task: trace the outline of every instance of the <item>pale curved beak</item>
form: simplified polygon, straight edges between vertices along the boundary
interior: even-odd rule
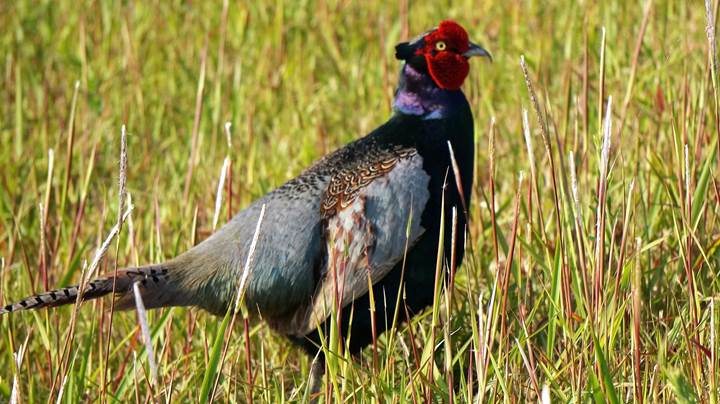
[[[492,56],[487,50],[480,46],[471,42],[469,49],[465,52],[463,54],[464,57],[469,58],[478,56],[481,57],[485,57],[489,58],[492,63]]]

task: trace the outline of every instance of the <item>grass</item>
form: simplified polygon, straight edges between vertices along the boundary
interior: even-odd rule
[[[388,118],[398,68],[391,47],[449,17],[466,25],[472,38],[493,52],[494,64],[474,62],[464,88],[475,114],[477,150],[468,252],[452,287],[438,283],[435,307],[393,333],[385,333],[355,361],[340,353],[336,329],[326,336],[329,380],[319,398],[327,402],[529,401],[544,397],[554,401],[639,402],[719,402],[718,323],[720,225],[718,137],[720,133],[714,32],[702,2],[455,1],[389,4],[377,1],[180,2],[0,1],[0,302],[5,303],[46,288],[78,281],[123,211],[118,192],[121,126],[127,125],[127,192],[133,208],[96,271],[167,259],[197,243],[244,206],[338,146],[363,135]],[[137,313],[109,313],[109,298],[84,305],[0,317],[0,401],[36,402],[121,401],[195,402],[211,391],[216,402],[300,402],[305,396],[310,359],[261,324],[223,320],[195,310],[177,308],[146,313],[159,377],[154,382]],[[717,4],[709,4],[711,22],[717,15]],[[382,310],[382,296],[375,296],[376,310]]]

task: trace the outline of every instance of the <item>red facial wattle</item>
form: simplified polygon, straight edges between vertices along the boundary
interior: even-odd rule
[[[469,64],[467,58],[462,54],[468,50],[470,45],[467,33],[459,24],[449,20],[441,22],[436,30],[426,35],[424,39],[425,46],[416,52],[425,58],[430,75],[439,88],[451,90],[459,89],[462,85],[469,72]],[[443,46],[438,46],[439,42]]]
[[[469,72],[469,64],[467,59],[462,55],[449,52],[441,52],[434,55],[426,54],[425,57],[430,75],[438,86],[443,89],[454,90],[459,89],[462,85]]]

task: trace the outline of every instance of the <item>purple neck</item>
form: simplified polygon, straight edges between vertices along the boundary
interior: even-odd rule
[[[440,89],[433,81],[429,74],[420,72],[407,63],[402,67],[400,78],[393,105],[393,109],[396,113],[400,113],[408,115],[417,115],[424,116],[425,119],[437,119],[446,116],[449,110],[458,98],[464,98],[461,91],[457,90],[453,91]]]

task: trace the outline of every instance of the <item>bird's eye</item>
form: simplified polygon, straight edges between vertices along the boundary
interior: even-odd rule
[[[442,41],[438,41],[435,45],[436,50],[440,51],[444,51],[446,48],[446,43]]]

